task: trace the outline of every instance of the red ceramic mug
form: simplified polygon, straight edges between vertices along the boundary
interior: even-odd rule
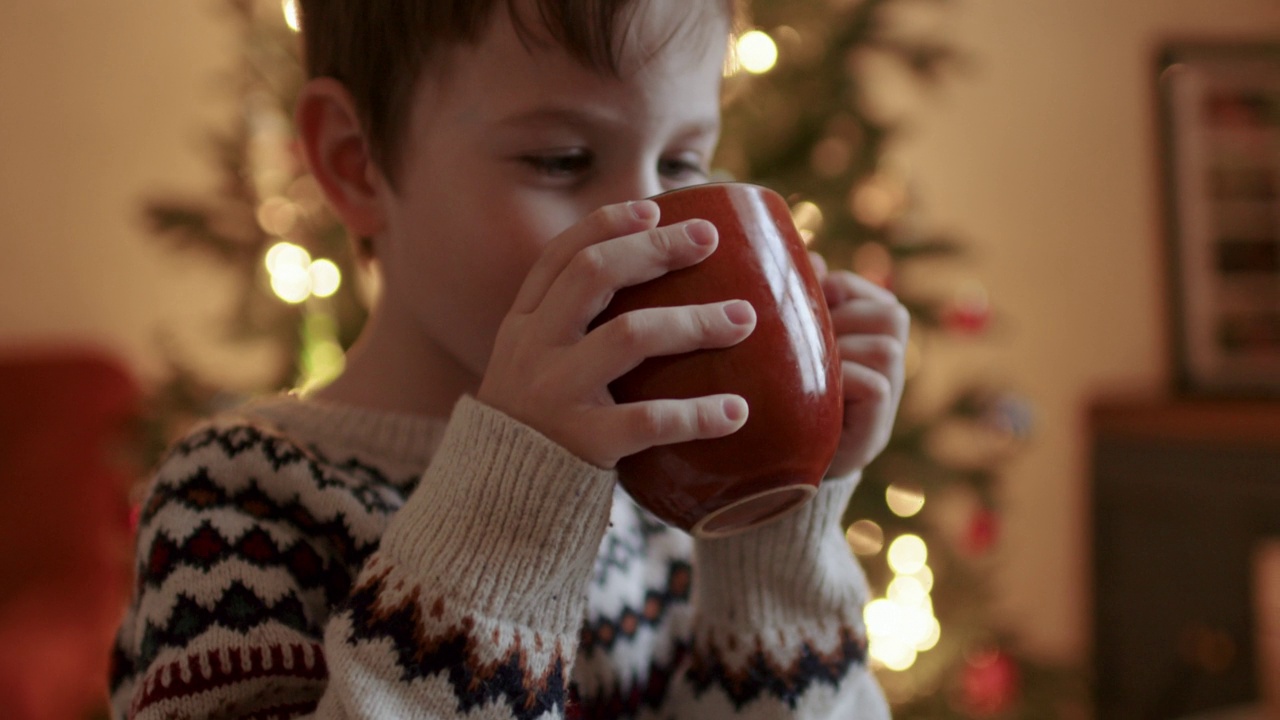
[[[701,537],[723,537],[762,525],[804,504],[813,496],[834,455],[841,429],[843,408],[840,362],[824,295],[784,198],[770,189],[743,183],[714,183],[675,190],[652,198],[661,208],[661,226],[697,218],[711,221],[719,231],[719,246],[708,259],[649,282],[620,290],[597,323],[638,308],[712,303],[736,299],[749,300],[758,315],[753,334],[735,346],[649,359],[609,386],[618,403],[665,398],[686,398],[730,392],[746,398],[750,417],[741,429],[726,437],[655,447],[622,459],[618,465],[620,482],[634,500],[663,520]]]

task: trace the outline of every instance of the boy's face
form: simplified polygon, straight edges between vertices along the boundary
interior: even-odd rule
[[[455,363],[464,384],[479,383],[498,328],[533,262],[549,240],[602,205],[647,197],[666,190],[703,182],[718,137],[721,76],[728,30],[727,20],[712,12],[672,35],[675,21],[697,5],[686,0],[646,0],[632,23],[620,79],[585,67],[552,42],[523,45],[507,13],[498,9],[488,32],[476,46],[461,46],[430,66],[415,91],[396,191],[385,190],[385,228],[374,240],[385,283],[379,320],[412,357],[424,353]],[[536,9],[524,6],[525,18],[536,19]]]

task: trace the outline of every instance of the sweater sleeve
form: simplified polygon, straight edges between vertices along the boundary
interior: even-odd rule
[[[671,709],[678,717],[825,718],[879,720],[889,718],[888,706],[879,687],[867,667],[865,629],[861,616],[867,593],[865,578],[841,531],[840,518],[859,478],[825,481],[814,501],[784,519],[738,536],[695,542],[694,633],[679,685],[671,690]]]
[[[280,717],[358,718],[487,716],[528,718],[561,717],[584,606],[585,588],[609,516],[613,476],[579,460],[537,433],[472,400],[461,401],[430,466],[402,508],[381,488],[323,462],[281,439],[248,427],[208,430],[179,445],[158,473],[140,526],[137,594],[121,628],[113,663],[113,711],[117,717],[257,718]]]
[[[321,704],[322,717],[452,717],[484,708],[495,717],[537,718],[562,716],[585,603],[586,585],[608,521],[613,488],[612,474],[585,463],[532,430],[472,400],[464,399],[422,486],[412,496],[383,537],[382,548],[364,570],[346,608],[326,631],[334,687]]]

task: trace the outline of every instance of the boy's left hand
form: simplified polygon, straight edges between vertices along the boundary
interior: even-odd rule
[[[902,395],[904,382],[904,360],[911,315],[892,292],[848,271],[829,272],[821,256],[809,253],[825,294],[841,360],[844,398],[843,432],[835,455],[826,477],[842,477],[864,468],[887,446]]]

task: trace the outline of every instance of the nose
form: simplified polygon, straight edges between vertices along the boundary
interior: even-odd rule
[[[660,193],[666,189],[663,185],[656,169],[656,163],[649,163],[649,167],[639,167],[632,169],[625,173],[620,173],[610,185],[609,192],[613,199],[609,202],[624,202],[644,199]]]

